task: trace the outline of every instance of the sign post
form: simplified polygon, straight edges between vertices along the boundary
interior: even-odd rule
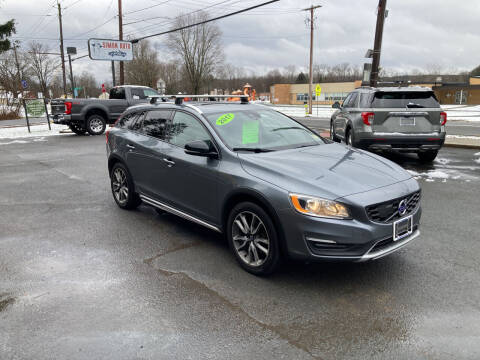
[[[321,90],[322,90],[320,85],[318,84],[317,83],[315,90],[316,97],[317,103],[317,118],[318,116],[319,97],[321,94]]]
[[[34,117],[38,118],[41,117],[46,116],[49,129],[51,131],[51,126],[50,124],[48,111],[45,98],[41,99],[22,99],[24,107],[27,125],[30,134],[30,126],[29,117]]]

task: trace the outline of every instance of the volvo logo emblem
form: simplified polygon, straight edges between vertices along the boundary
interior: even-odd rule
[[[406,200],[402,200],[399,204],[398,209],[399,214],[402,216],[406,213],[407,209],[407,202]]]

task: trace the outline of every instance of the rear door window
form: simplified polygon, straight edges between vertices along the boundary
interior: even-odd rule
[[[116,88],[112,88],[110,91],[110,95],[109,98],[112,99],[125,99],[125,89],[120,87]]]
[[[142,132],[146,135],[154,137],[160,140],[165,141],[171,116],[171,110],[151,110],[153,111],[148,111],[143,121]]]
[[[348,107],[348,105],[352,96],[352,93],[350,93],[345,99],[342,104],[342,107]]]
[[[158,93],[152,89],[150,88],[131,88],[131,93],[132,99],[136,100],[141,99],[146,99],[150,96],[158,96]]]
[[[424,91],[420,92],[412,91],[401,91],[395,92],[375,92],[372,104],[372,108],[439,108],[440,106],[433,92],[434,91]]]
[[[345,105],[344,106],[344,107],[351,108],[355,108],[357,103],[357,93],[352,93],[347,104]]]
[[[359,107],[362,108],[370,108],[371,106],[371,94],[367,93],[361,93],[360,96]]]
[[[145,114],[145,112],[137,112],[139,113],[135,113],[135,115],[128,126],[129,129],[133,131],[140,131],[142,127],[143,123],[143,119]]]
[[[138,113],[129,113],[122,116],[117,125],[118,127],[123,128],[130,128],[132,124],[133,123],[134,123],[138,115]]]

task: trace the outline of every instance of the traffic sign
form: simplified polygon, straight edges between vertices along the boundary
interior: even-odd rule
[[[315,90],[315,92],[316,96],[320,96],[321,94],[321,90],[322,90],[320,85],[318,84],[317,83]]]
[[[24,90],[25,89],[28,87],[28,84],[26,80],[21,80],[21,84]]]

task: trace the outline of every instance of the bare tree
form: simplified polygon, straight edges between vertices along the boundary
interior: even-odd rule
[[[283,73],[285,77],[286,82],[290,83],[294,83],[296,79],[297,74],[297,70],[295,65],[289,65],[287,66],[286,66]]]
[[[144,40],[134,45],[133,52],[134,57],[133,60],[125,63],[125,75],[126,83],[138,85],[143,85],[155,88],[156,83],[160,76],[160,63],[157,56],[157,51],[153,48],[148,40]]]
[[[22,53],[20,49],[17,50],[17,56],[16,58],[13,48],[11,51],[3,52],[0,61],[0,119],[10,119],[18,117],[19,111],[21,104],[18,100],[21,90],[20,79],[30,80],[25,74],[27,66],[23,59]]]
[[[81,88],[79,92],[79,97],[98,97],[101,92],[101,87],[97,82],[93,74],[83,71],[80,76],[76,76],[74,81],[77,87]]]
[[[28,49],[28,55],[26,55],[28,59],[30,64],[29,71],[34,78],[36,78],[44,95],[47,96],[48,92],[48,86],[49,86],[54,74],[56,66],[54,58],[50,55],[46,53],[50,52],[48,47],[40,43],[34,41],[29,44]]]
[[[212,23],[206,23],[181,30],[169,34],[168,41],[168,45],[175,57],[179,58],[183,63],[186,76],[189,82],[189,87],[194,94],[198,94],[202,89],[205,82],[214,72],[218,65],[223,62],[223,52],[221,42],[221,32],[218,26]],[[195,14],[186,15],[182,15],[177,18],[174,26],[179,28],[206,20],[208,17],[207,13],[202,11]]]

